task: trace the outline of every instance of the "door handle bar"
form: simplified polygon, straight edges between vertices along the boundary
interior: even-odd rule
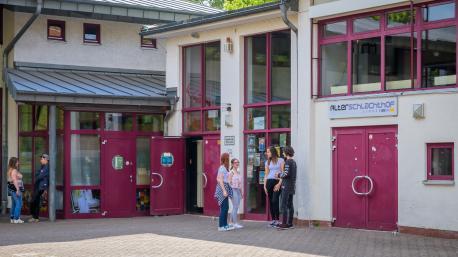
[[[202,174],[205,180],[205,182],[203,186],[203,188],[206,188],[208,181],[208,179],[204,171]]]
[[[150,187],[155,188],[160,188],[163,184],[164,180],[162,175],[158,173],[152,172],[151,175],[157,175],[159,176],[161,180],[159,184],[160,185],[154,186],[153,185]]]
[[[372,193],[374,186],[373,180],[368,176],[355,176],[353,180],[352,181],[352,188],[353,192],[357,195],[366,196]],[[368,192],[360,192],[356,191],[355,186],[355,182],[359,180],[360,179],[365,179],[369,180],[370,186],[370,188]]]

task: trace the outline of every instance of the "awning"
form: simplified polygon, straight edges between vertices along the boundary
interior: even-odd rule
[[[28,67],[24,68],[8,69],[7,74],[7,81],[11,94],[15,101],[20,102],[31,102],[54,103],[62,105],[73,105],[77,104],[102,105],[147,106],[167,107],[175,100],[176,96],[167,92],[165,85],[165,75],[161,74],[131,73],[79,70],[33,68]]]

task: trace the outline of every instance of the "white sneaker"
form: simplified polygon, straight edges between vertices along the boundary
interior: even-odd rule
[[[234,227],[227,225],[229,226],[219,227],[218,230],[220,232],[234,230]]]
[[[234,230],[236,228],[232,225],[228,225],[227,227],[226,225],[226,231]]]
[[[16,219],[18,220],[14,220],[15,225],[16,224],[20,224],[24,223],[24,221],[20,219]]]
[[[239,229],[243,228],[243,226],[237,223],[236,222],[233,226],[235,227],[233,228]]]
[[[14,219],[10,219],[10,223],[14,223]]]

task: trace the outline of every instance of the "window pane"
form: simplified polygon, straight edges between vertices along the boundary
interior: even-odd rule
[[[446,28],[442,28],[423,31],[422,36],[422,87],[428,87],[452,85],[456,85],[456,27],[448,27]]]
[[[455,4],[456,3],[452,2],[450,3],[438,5],[428,5],[422,8],[423,12],[423,20],[427,22],[430,21],[434,21],[446,19],[450,19],[455,17]]]
[[[185,119],[184,121],[185,125],[184,127],[186,132],[191,132],[200,131],[201,129],[201,112],[199,111],[197,112],[186,112],[185,115]]]
[[[100,152],[99,137],[95,135],[71,135],[71,186],[92,185],[100,185]]]
[[[276,32],[272,33],[271,46],[271,62],[272,66],[271,77],[271,93],[272,101],[282,101],[291,99],[291,52],[291,48],[290,31],[286,31],[282,32]]]
[[[185,84],[185,107],[201,107],[201,94],[202,96],[201,87],[201,46],[194,46],[185,48],[185,76],[184,80]]]
[[[56,129],[61,130],[65,129],[64,128],[64,110],[59,108],[57,108],[56,114],[56,118],[57,122]]]
[[[56,24],[52,25],[48,25],[48,37],[51,38],[62,39],[63,37],[63,28],[59,25]]]
[[[99,113],[93,112],[71,112],[71,129],[74,130],[93,130],[98,129],[100,128],[100,124]]]
[[[48,153],[47,148],[48,150],[48,143],[46,139],[42,137],[35,137],[34,140],[34,171],[36,171],[40,169],[41,167],[40,158],[41,160],[41,155],[44,153]]]
[[[143,132],[163,132],[163,115],[157,114],[148,114],[146,115],[137,115],[137,130]]]
[[[272,106],[271,109],[271,128],[289,128],[291,127],[291,123],[290,119],[291,111],[289,104],[288,106]]]
[[[411,33],[406,33],[402,34],[386,36],[385,41],[385,52],[386,56],[385,65],[386,87],[387,90],[391,90],[411,88],[412,84],[411,75],[411,67],[414,72],[412,76],[416,82],[416,50],[413,51],[413,58],[414,62],[412,67],[411,59]],[[414,34],[413,44],[416,45],[416,38]]]
[[[98,40],[97,36],[100,32],[100,26],[96,24],[85,24],[84,27],[84,40],[87,41],[93,41],[97,42]]]
[[[352,42],[352,72],[353,92],[361,92],[376,91],[381,89],[380,85],[380,75],[381,53],[380,38],[372,38],[368,39],[358,40]]]
[[[56,185],[60,185],[61,186],[63,185],[64,169],[64,139],[63,135],[58,135],[57,138],[56,166]]]
[[[32,158],[33,138],[31,137],[26,137],[20,136],[19,139],[19,153],[20,171],[23,175],[23,180],[24,184],[32,184]]]
[[[205,106],[220,106],[221,84],[221,76],[220,72],[221,68],[220,61],[220,42],[205,45],[205,87],[206,97]]]
[[[356,33],[360,32],[364,32],[368,31],[377,30],[380,28],[380,16],[370,16],[368,17],[356,19],[353,22],[353,32],[357,32]]]
[[[220,119],[220,110],[208,110],[210,111],[205,111],[205,130],[208,131],[219,131],[220,129],[221,124]]]
[[[414,24],[415,20],[415,12],[413,12],[414,14],[412,17],[412,12],[409,10],[405,10],[403,11],[387,13],[387,25],[389,28],[407,25],[411,24],[411,20]]]
[[[136,181],[137,185],[149,185],[150,183],[150,141],[149,137],[139,137],[136,141]]]
[[[264,192],[263,186],[265,175],[265,168],[264,164],[266,160],[266,154],[265,156],[266,147],[266,141],[265,134],[264,133],[260,134],[248,134],[246,137],[246,145],[247,149],[246,164],[247,162],[246,171],[246,186],[247,190],[246,195],[246,209],[248,213],[259,213],[264,214],[266,211],[266,202],[265,200],[266,196]]]
[[[132,131],[133,127],[133,115],[129,114],[117,113],[105,113],[105,130],[112,131]]]
[[[347,30],[347,22],[345,21],[340,21],[342,22],[338,22],[326,24],[324,26],[324,37],[328,37],[341,35],[345,35]]]
[[[261,130],[266,129],[266,108],[262,107],[258,108],[249,108],[245,111],[247,112],[246,119],[247,117],[246,125],[248,130]]]
[[[20,105],[18,106],[19,116],[19,131],[22,132],[28,132],[32,131],[32,106],[33,105]]]
[[[150,207],[150,189],[148,188],[144,188],[146,189],[137,189],[136,192],[136,210],[139,211],[149,211]]]
[[[73,214],[84,213],[100,213],[100,190],[82,189],[84,190],[72,190],[71,195],[71,200],[72,212]]]
[[[347,94],[348,90],[347,81],[347,43],[345,42],[338,43],[321,46],[321,94],[325,96],[327,95],[342,94]]]
[[[431,176],[451,176],[452,174],[452,163],[453,153],[452,148],[432,148],[431,151]]]
[[[266,35],[261,35],[263,36],[248,37],[246,41],[247,43],[247,60],[246,77],[247,103],[253,103],[266,102],[266,66],[267,62],[266,55]]]
[[[35,129],[36,131],[41,130],[47,130],[48,122],[48,106],[38,105],[36,106],[35,107]]]
[[[283,132],[281,133],[271,133],[270,136],[270,145],[275,146],[279,146],[281,150],[280,151],[282,157],[283,157],[282,152],[283,154],[283,148],[286,146],[291,145],[291,134],[288,132]]]

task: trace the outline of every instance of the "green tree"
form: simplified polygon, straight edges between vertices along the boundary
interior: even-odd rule
[[[189,0],[187,1],[203,5],[209,6],[214,8],[223,9],[225,0]]]
[[[227,10],[234,10],[238,9],[252,6],[259,5],[270,2],[274,2],[276,0],[225,0],[224,3],[224,9]]]

